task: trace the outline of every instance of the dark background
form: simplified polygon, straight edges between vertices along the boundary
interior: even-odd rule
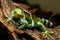
[[[51,11],[60,13],[60,0],[27,0],[28,2],[29,3],[33,5],[34,4],[39,4],[41,6],[42,10],[46,11],[51,10]]]

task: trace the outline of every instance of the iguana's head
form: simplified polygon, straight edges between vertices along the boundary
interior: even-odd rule
[[[20,8],[16,8],[11,12],[13,16],[14,15],[16,17],[22,17],[23,16],[23,12]]]

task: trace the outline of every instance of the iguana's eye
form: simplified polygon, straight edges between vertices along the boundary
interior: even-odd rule
[[[14,11],[15,14],[18,12]]]

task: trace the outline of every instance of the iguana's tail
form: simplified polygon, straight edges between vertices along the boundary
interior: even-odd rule
[[[42,18],[41,21],[41,22],[44,26],[53,27],[53,23],[49,21],[46,19]]]

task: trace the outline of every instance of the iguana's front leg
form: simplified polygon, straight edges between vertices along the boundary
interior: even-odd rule
[[[29,25],[27,20],[26,20],[23,18],[19,20],[18,23],[20,25],[16,26],[16,28],[21,29],[25,28],[25,26],[26,28],[28,24]]]
[[[25,28],[25,24],[18,26],[15,27],[18,29],[24,29]]]
[[[9,18],[6,18],[4,22],[6,23],[12,21],[12,17],[7,17]]]

